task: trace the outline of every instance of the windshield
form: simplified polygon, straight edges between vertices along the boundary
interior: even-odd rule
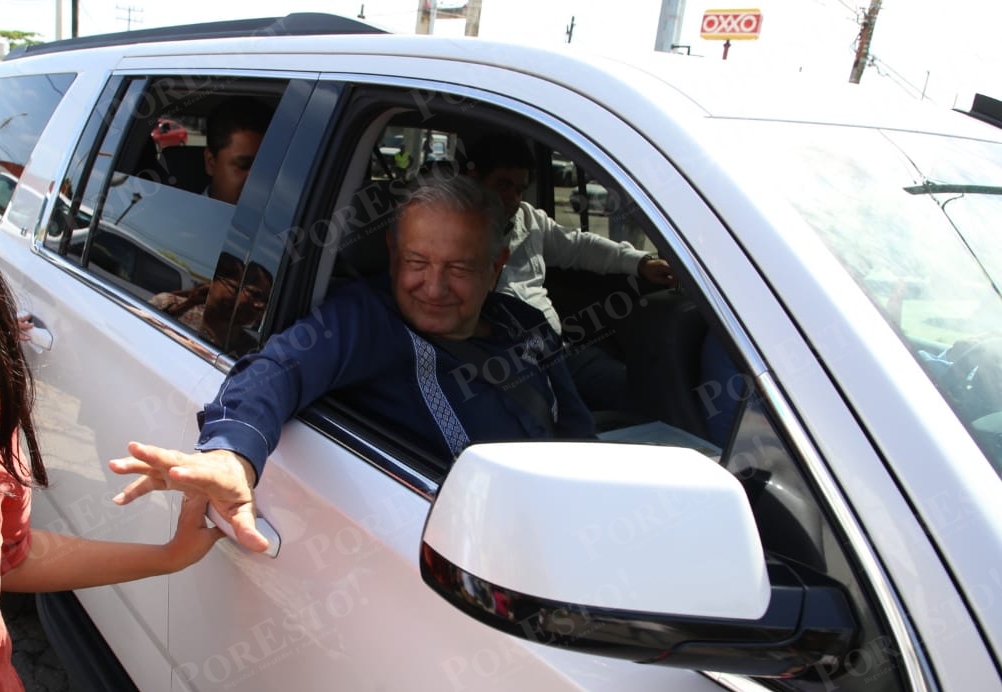
[[[770,174],[783,179],[782,187],[794,206],[887,319],[971,433],[1002,476],[1002,243],[999,238],[1002,210],[1002,144],[918,133],[825,127],[822,137],[817,126],[757,122],[753,127],[776,128],[760,141],[783,142],[775,146]],[[791,154],[777,160],[775,151]]]

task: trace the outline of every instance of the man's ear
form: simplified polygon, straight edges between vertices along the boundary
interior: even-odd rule
[[[391,264],[396,254],[396,243],[395,243],[392,230],[387,229],[384,236]]]
[[[210,178],[214,175],[215,161],[215,156],[207,146],[203,151],[205,172]]]
[[[510,249],[506,246],[492,264],[492,270],[495,276],[495,280],[498,278],[510,256]]]

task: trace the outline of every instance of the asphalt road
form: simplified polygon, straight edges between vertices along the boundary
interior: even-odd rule
[[[27,594],[5,593],[0,598],[0,609],[13,643],[13,662],[23,682],[26,692],[73,692],[68,676],[55,653],[50,647],[36,613],[34,595]]]

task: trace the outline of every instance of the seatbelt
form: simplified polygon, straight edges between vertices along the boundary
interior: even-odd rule
[[[526,380],[517,380],[503,388],[496,385],[502,394],[508,394],[527,412],[542,425],[550,436],[554,437],[555,425],[550,407],[541,393]],[[423,335],[421,336],[461,361],[475,366],[477,373],[485,372],[486,362],[494,356],[481,347],[464,339],[453,340]]]

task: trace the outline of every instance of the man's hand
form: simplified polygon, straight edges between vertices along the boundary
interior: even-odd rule
[[[649,255],[640,260],[638,265],[637,272],[641,277],[655,284],[673,287],[677,285],[677,281],[673,274],[672,268],[666,260]]]
[[[216,450],[192,454],[131,442],[128,448],[132,456],[113,460],[108,465],[113,471],[120,474],[142,474],[140,478],[131,483],[112,500],[117,504],[124,505],[152,491],[172,489],[205,494],[221,516],[231,524],[239,543],[250,550],[261,552],[268,548],[268,540],[256,529],[256,513],[252,488],[256,476],[249,462],[238,455],[227,450]]]

